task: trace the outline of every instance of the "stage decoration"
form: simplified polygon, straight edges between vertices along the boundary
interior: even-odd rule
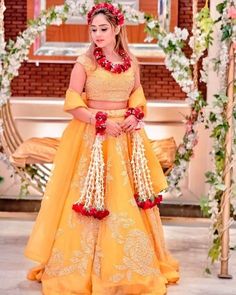
[[[206,119],[206,126],[211,129],[211,136],[213,140],[213,148],[211,153],[214,165],[213,170],[206,172],[206,180],[210,187],[208,193],[207,197],[202,199],[202,209],[205,214],[211,218],[211,226],[210,230],[211,236],[208,256],[209,255],[212,263],[220,259],[221,263],[221,271],[218,277],[225,278],[233,278],[228,272],[228,266],[230,246],[229,242],[229,229],[233,222],[236,215],[236,187],[232,179],[234,158],[235,156],[235,146],[232,146],[236,143],[235,128],[236,111],[234,98],[235,69],[236,28],[236,1],[224,1],[217,5],[217,10],[220,15],[219,20],[221,25],[220,34],[220,43],[219,56],[215,61],[215,67],[218,68],[218,73],[220,80],[220,92],[215,94]],[[210,273],[210,266],[205,270]]]
[[[231,86],[226,93],[227,86],[225,76],[229,61],[228,51],[230,46],[232,57],[236,44],[236,34],[235,21],[236,1],[226,0],[217,6],[222,22],[221,31],[222,35],[219,62],[219,74],[221,78],[221,93],[215,95],[214,109],[209,116],[209,121],[213,126],[212,136],[214,140],[213,155],[215,159],[215,170],[207,173],[207,180],[211,185],[206,206],[208,212],[212,220],[212,234],[213,244],[209,251],[209,255],[213,262],[219,258],[220,252],[222,250],[221,258],[223,267],[222,274],[227,277],[228,249],[227,241],[229,225],[234,221],[229,218],[229,210],[231,216],[235,215],[236,204],[234,195],[236,191],[235,186],[231,182],[232,155],[224,153],[225,147],[227,152],[231,153],[232,140],[228,132],[232,132],[231,123],[231,112],[233,108],[233,117],[236,118],[236,110],[232,102],[230,107],[226,107],[229,97],[233,98]],[[188,43],[189,32],[185,29],[175,28],[174,32],[168,33],[161,27],[158,21],[148,14],[138,11],[126,5],[114,4],[124,15],[125,20],[146,25],[147,41],[158,40],[158,44],[166,54],[165,63],[175,80],[180,86],[187,96],[186,100],[191,108],[190,115],[186,117],[186,132],[176,154],[175,164],[168,178],[169,186],[169,191],[179,193],[178,183],[183,177],[187,169],[189,161],[193,154],[193,149],[197,142],[197,124],[203,121],[203,110],[206,103],[198,87],[194,74],[197,69],[196,65],[211,42],[214,23],[211,19],[207,0],[205,7],[199,12],[194,14],[193,36],[189,40],[189,44],[193,51],[191,57],[187,58],[183,51],[183,46]],[[36,20],[31,20],[26,30],[16,38],[16,42],[10,41],[5,44],[3,29],[0,30],[1,41],[0,54],[0,107],[9,110],[10,84],[13,78],[18,75],[18,71],[23,61],[27,60],[30,46],[34,43],[35,38],[51,24],[59,25],[76,11],[82,16],[85,17],[94,4],[98,4],[98,1],[82,0],[83,1],[66,0],[64,5],[54,7],[42,12]],[[207,68],[209,61],[204,59],[201,74],[201,81],[207,81]],[[27,171],[14,167],[23,179],[28,180]],[[16,130],[16,144],[20,143],[21,139]],[[0,26],[3,22],[3,8],[1,9]],[[5,132],[4,125],[1,126],[1,135]],[[142,202],[137,193],[135,197],[138,202]],[[101,144],[100,138],[96,143],[94,148]],[[197,0],[192,0],[196,10]],[[93,214],[102,217],[95,210]],[[224,240],[224,247],[221,246],[221,239]],[[234,85],[229,78],[230,86]],[[233,65],[230,71],[232,77]],[[160,195],[156,201],[161,201]],[[83,211],[82,207],[76,209]],[[108,213],[104,211],[102,215]],[[113,1],[104,1],[110,3]],[[1,0],[1,4],[5,3]]]
[[[127,5],[123,5],[114,3],[114,6],[118,8],[124,14],[125,20],[137,23],[146,23],[147,40],[156,39],[166,55],[165,63],[167,67],[171,72],[173,77],[187,95],[187,101],[191,107],[191,111],[190,115],[186,117],[186,131],[182,142],[177,150],[175,164],[168,178],[169,187],[169,191],[180,193],[179,182],[184,176],[188,166],[190,159],[193,154],[193,148],[197,143],[197,131],[196,129],[197,123],[201,122],[202,109],[206,103],[200,91],[194,86],[191,67],[192,61],[196,62],[205,50],[209,42],[204,42],[205,46],[199,46],[196,44],[202,44],[200,37],[196,37],[197,41],[193,48],[192,58],[188,59],[184,54],[182,49],[188,38],[188,31],[185,29],[175,28],[174,33],[167,33],[161,27],[158,21],[151,16],[142,12],[136,10]],[[30,46],[32,45],[37,35],[44,31],[49,24],[59,25],[75,12],[79,12],[81,16],[85,17],[94,4],[98,4],[98,1],[89,1],[85,0],[79,1],[71,0],[67,0],[64,5],[56,6],[52,8],[41,12],[38,18],[29,22],[28,28],[17,37],[16,42],[9,41],[6,47],[6,54],[3,58],[3,66],[1,70],[2,80],[0,83],[1,88],[0,95],[0,106],[6,105],[10,96],[10,83],[13,78],[18,75],[18,70],[22,62],[27,60]],[[209,10],[206,4],[204,8],[204,13],[200,12],[198,20],[202,32],[204,32],[204,39],[210,40],[211,26],[211,22],[206,26],[201,25],[205,18],[210,19],[209,14]],[[113,1],[104,1],[110,3]],[[22,170],[21,175],[24,176]]]

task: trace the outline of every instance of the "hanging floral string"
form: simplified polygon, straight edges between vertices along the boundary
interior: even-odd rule
[[[148,209],[153,207],[158,204],[162,201],[162,195],[156,195],[153,189],[149,168],[147,164],[147,160],[145,154],[145,150],[142,138],[138,132],[133,132],[132,137],[132,150],[131,165],[133,173],[136,192],[135,197],[138,206],[144,209]]]

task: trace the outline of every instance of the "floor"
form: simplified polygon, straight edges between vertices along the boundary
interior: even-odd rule
[[[203,274],[207,261],[207,254],[209,226],[208,220],[204,219],[178,218],[163,218],[163,222],[167,245],[176,258],[179,259],[181,266],[181,279],[178,285],[168,286],[168,295],[236,295],[236,251],[232,251],[229,264],[229,273],[233,275],[233,279],[227,280],[219,279],[217,275],[219,271],[219,264],[214,265],[211,276]],[[25,277],[27,269],[33,265],[30,261],[26,260],[23,255],[23,250],[32,227],[35,217],[35,213],[16,213],[0,212],[0,295],[41,295],[39,283],[27,281]],[[236,246],[236,227],[231,228],[231,246]]]

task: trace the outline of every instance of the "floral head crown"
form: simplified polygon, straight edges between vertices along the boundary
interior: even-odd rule
[[[113,4],[105,3],[100,3],[92,7],[92,9],[88,12],[87,16],[87,20],[88,24],[90,24],[92,19],[92,17],[95,13],[97,11],[101,9],[107,10],[113,14],[116,17],[117,21],[117,25],[118,25],[122,26],[124,23],[124,16],[120,10],[112,5]]]

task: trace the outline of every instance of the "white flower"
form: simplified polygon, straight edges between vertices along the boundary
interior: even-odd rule
[[[149,44],[152,40],[153,42],[153,37],[149,35],[144,39],[144,42],[149,42]]]
[[[151,29],[152,29],[156,26],[156,22],[154,20],[152,21],[148,23],[147,22],[147,26]]]
[[[64,6],[62,5],[56,5],[54,9],[54,11],[56,14],[60,14],[64,13]]]
[[[51,25],[58,25],[58,26],[62,24],[63,23],[62,19],[58,18],[52,22]]]
[[[178,152],[180,155],[184,155],[186,152],[186,151],[185,147],[181,145],[178,150]]]
[[[187,39],[189,34],[187,30],[188,29],[184,29],[182,30],[181,28],[175,27],[174,32],[177,39],[181,40],[185,40]]]

